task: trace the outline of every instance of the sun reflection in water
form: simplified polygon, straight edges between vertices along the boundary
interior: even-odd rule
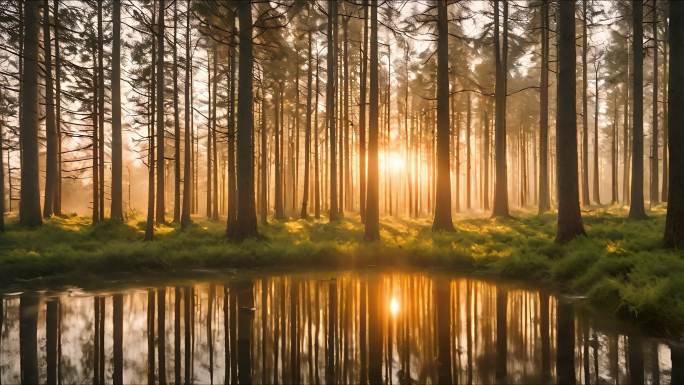
[[[395,297],[391,297],[389,304],[389,309],[390,313],[392,316],[396,316],[400,311],[400,304],[399,300]]]

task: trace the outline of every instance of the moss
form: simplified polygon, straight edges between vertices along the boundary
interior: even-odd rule
[[[88,218],[72,216],[49,219],[41,228],[33,230],[20,228],[11,220],[6,232],[0,235],[0,282],[7,285],[39,277],[61,277],[66,280],[93,275],[130,272],[165,272],[220,268],[354,268],[375,265],[458,269],[462,272],[476,271],[560,287],[575,294],[588,296],[593,303],[646,326],[656,327],[665,332],[678,333],[684,330],[684,256],[682,252],[662,249],[661,243],[664,215],[663,208],[657,208],[648,220],[634,221],[626,219],[626,211],[616,207],[583,212],[587,235],[562,246],[554,242],[556,219],[552,213],[539,216],[528,213],[517,213],[515,218],[503,219],[471,218],[455,221],[455,232],[432,233],[430,219],[383,218],[381,226],[381,242],[363,243],[363,225],[357,216],[350,215],[333,224],[324,219],[273,221],[259,229],[262,237],[236,244],[226,240],[224,222],[199,220],[184,231],[175,225],[157,226],[154,242],[143,242],[144,221],[136,217],[125,223],[106,221],[92,226]]]

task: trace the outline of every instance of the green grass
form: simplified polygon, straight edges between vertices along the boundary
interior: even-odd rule
[[[143,242],[144,222],[135,220],[125,224],[106,222],[93,226],[87,218],[74,216],[50,219],[39,230],[24,229],[11,222],[6,232],[0,235],[0,285],[20,284],[26,280],[61,277],[67,279],[94,277],[116,273],[178,272],[201,269],[224,268],[357,268],[371,265],[382,266],[451,269],[466,273],[482,273],[557,287],[565,292],[588,296],[591,301],[602,308],[665,334],[680,335],[684,330],[684,252],[661,248],[664,213],[662,208],[655,209],[648,220],[636,221],[626,219],[626,211],[616,208],[603,208],[583,212],[587,235],[564,245],[555,244],[555,214],[539,216],[520,212],[516,218],[499,220],[472,218],[455,221],[455,233],[432,233],[429,219],[414,220],[387,218],[382,220],[381,243],[363,243],[363,227],[356,215],[331,224],[324,220],[274,222],[260,228],[262,238],[235,244],[226,240],[224,223],[200,220],[184,231],[175,226],[157,226],[154,242]]]

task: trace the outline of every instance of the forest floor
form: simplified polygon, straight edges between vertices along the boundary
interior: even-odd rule
[[[637,221],[626,219],[627,211],[621,208],[609,207],[582,211],[587,234],[563,246],[554,242],[556,219],[554,214],[539,216],[529,213],[518,213],[511,219],[468,218],[455,221],[456,232],[432,234],[430,219],[401,219],[386,217],[381,222],[381,242],[369,244],[363,241],[363,226],[356,214],[333,224],[324,219],[273,222],[260,228],[261,238],[237,244],[227,241],[224,222],[200,220],[182,232],[177,226],[156,226],[155,241],[143,242],[144,220],[119,224],[108,221],[92,226],[89,218],[73,216],[50,219],[39,230],[24,229],[11,220],[5,233],[0,235],[0,286],[42,283],[54,279],[98,278],[111,273],[181,272],[191,270],[233,268],[283,268],[287,269],[388,267],[397,268],[435,268],[517,279],[539,285],[551,285],[566,293],[585,296],[604,310],[634,321],[659,333],[679,336],[684,333],[684,251],[662,249],[662,234],[665,220],[663,207],[652,209],[649,219]]]

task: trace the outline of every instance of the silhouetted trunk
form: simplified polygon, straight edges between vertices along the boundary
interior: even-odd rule
[[[548,109],[549,97],[548,93],[549,83],[548,79],[549,67],[549,4],[548,0],[543,0],[541,4],[541,50],[542,60],[540,74],[540,113],[539,156],[539,188],[538,213],[543,214],[550,209],[550,204],[548,152],[549,141],[548,132]],[[485,170],[485,179],[486,175],[487,170]]]
[[[243,0],[238,5],[240,35],[239,48],[240,55],[239,62],[238,112],[237,153],[237,185],[238,195],[237,200],[238,204],[237,211],[237,227],[233,239],[240,240],[250,237],[257,236],[257,226],[254,191],[253,142],[253,115],[251,109],[253,98],[252,80],[253,68],[252,41],[252,24],[251,1]]]
[[[669,179],[668,138],[669,134],[668,125],[668,109],[669,87],[668,62],[669,58],[668,53],[668,48],[669,44],[665,43],[663,46],[663,98],[664,102],[663,105],[663,147],[662,166],[663,170],[662,175],[662,187],[661,192],[662,196],[661,198],[663,202],[668,202],[668,183]],[[667,18],[664,20],[665,24],[665,39],[669,39],[669,23]]]
[[[260,143],[261,141],[260,150],[260,177],[261,181],[260,188],[260,219],[263,225],[267,224],[268,206],[268,169],[270,165],[268,162],[268,154],[269,152],[267,142],[266,106],[265,88],[262,85],[261,92],[261,122]]]
[[[642,20],[643,6],[641,1],[632,1],[632,6],[633,38],[632,44],[633,50],[633,59],[632,63],[633,67],[633,96],[632,100],[633,104],[632,121],[633,132],[632,139],[632,162],[631,195],[629,217],[633,219],[642,219],[646,218],[646,214],[644,204],[643,183],[644,185],[643,164],[643,29]]]
[[[337,1],[332,1],[328,3],[327,51],[327,69],[328,79],[326,87],[326,116],[328,121],[329,139],[329,181],[330,185],[329,210],[329,220],[334,221],[339,218],[337,182],[337,150],[336,145],[337,123],[335,97],[337,87],[337,44],[336,40],[337,20]]]
[[[54,215],[62,215],[61,203],[62,197],[62,156],[61,152],[62,148],[61,139],[61,79],[62,75],[61,68],[60,39],[59,31],[60,29],[59,6],[59,0],[54,0],[53,7],[54,36],[55,54],[55,104],[57,147],[57,174],[55,188],[53,207],[53,211]]]
[[[193,196],[193,189],[191,184],[194,178],[194,169],[193,164],[191,123],[190,119],[192,112],[192,107],[190,99],[191,95],[191,83],[192,61],[190,54],[190,8],[191,4],[188,1],[186,12],[186,29],[185,44],[186,48],[185,57],[185,73],[184,96],[184,154],[183,193],[181,227],[186,228],[191,222],[191,216]]]
[[[614,110],[614,114],[612,126],[611,141],[611,204],[617,204],[618,200],[618,129],[618,103],[617,99],[618,93],[616,90],[614,93],[614,101],[613,106]]]
[[[97,81],[98,121],[98,143],[97,147],[99,163],[98,164],[98,207],[99,221],[104,220],[105,182],[104,166],[105,160],[105,153],[104,149],[105,145],[104,136],[105,114],[105,96],[104,73],[104,47],[103,24],[102,16],[103,12],[102,8],[103,6],[102,2],[98,2],[97,11],[97,50],[98,70]]]
[[[367,194],[366,201],[365,234],[365,239],[371,241],[375,241],[379,240],[379,219],[378,162],[378,120],[379,114],[378,107],[379,97],[378,93],[379,89],[378,84],[378,38],[377,15],[377,0],[371,0],[370,53],[370,70],[369,121],[368,144]]]
[[[178,46],[177,34],[178,26],[178,20],[177,1],[174,1],[173,16],[173,66],[172,70],[173,82],[173,105],[174,127],[174,200],[173,223],[179,223],[181,218],[181,159],[180,151],[181,143],[180,120],[179,113],[178,62],[177,48]]]
[[[363,0],[363,46],[361,50],[360,78],[359,85],[359,138],[359,186],[360,212],[361,220],[365,222],[366,212],[366,102],[368,66],[368,16],[368,0]]]
[[[446,0],[440,0],[437,4],[438,17],[437,22],[438,35],[437,42],[437,123],[436,143],[437,171],[434,220],[432,227],[433,231],[454,231],[451,213],[451,190],[449,150],[450,146],[449,119],[449,89],[448,66],[448,38],[447,7]]]
[[[557,339],[556,366],[557,384],[575,384],[576,380],[575,375],[575,325],[573,304],[563,300],[557,303],[556,331]],[[559,20],[563,20],[563,17],[567,17],[568,13],[562,13]],[[574,3],[568,3],[568,8],[574,8]],[[569,20],[573,20],[574,13]],[[572,77],[573,83],[575,78]]]
[[[58,167],[58,158],[57,137],[55,117],[53,86],[51,41],[50,24],[49,0],[43,0],[43,39],[45,75],[45,119],[46,141],[46,174],[44,196],[43,217],[48,218],[53,215],[56,190]]]
[[[350,157],[350,125],[349,106],[350,102],[349,85],[350,74],[349,67],[349,17],[345,16],[343,20],[343,70],[344,83],[343,84],[343,110],[344,132],[344,180],[344,205],[343,209],[352,210],[352,203]]]
[[[34,1],[29,1],[25,3],[24,12],[23,68],[21,75],[21,122],[20,126],[21,170],[20,204],[19,221],[21,225],[32,227],[42,225],[40,201],[38,146],[38,64],[39,12],[40,2]]]
[[[508,43],[508,4],[507,0],[503,0],[504,7],[503,16],[503,43],[500,42],[499,31],[499,0],[495,0],[494,7],[494,40],[496,72],[495,87],[495,106],[496,110],[495,121],[495,167],[496,171],[495,186],[493,210],[492,217],[505,217],[509,216],[508,194],[506,155],[506,103],[507,81]]]
[[[122,170],[123,166],[122,157],[122,139],[121,116],[121,90],[120,86],[121,70],[121,36],[120,32],[121,24],[120,12],[121,4],[120,0],[113,0],[113,32],[112,55],[112,87],[111,91],[112,111],[112,130],[111,151],[112,169],[111,192],[111,218],[116,221],[123,221],[122,176]]]
[[[594,68],[595,70],[595,90],[594,123],[594,129],[593,142],[594,146],[593,159],[593,192],[594,204],[601,205],[600,192],[600,186],[599,182],[600,178],[599,171],[599,137],[598,133],[599,129],[599,80],[600,63],[599,58],[595,58]]]
[[[314,123],[313,127],[314,131],[314,215],[316,219],[320,219],[321,203],[321,199],[320,195],[321,191],[321,186],[319,150],[319,137],[320,135],[318,122],[319,90],[319,84],[320,80],[319,73],[319,56],[317,52],[316,59],[316,90],[314,114]]]
[[[278,83],[274,92],[274,140],[275,144],[274,179],[274,217],[279,220],[284,218],[283,196],[282,157],[282,146],[281,148],[282,136],[281,107],[282,91],[282,84]]]
[[[97,56],[97,48],[95,43],[92,48],[93,66],[92,86],[93,100],[91,114],[92,118],[92,192],[93,196],[92,209],[92,220],[93,224],[100,222],[100,206],[99,202],[100,198],[99,189],[100,184],[98,180],[102,177],[99,171],[99,164],[100,160],[99,149],[99,120],[98,116],[99,104],[99,92],[98,88],[99,80]]]
[[[22,384],[38,384],[39,375],[38,368],[38,351],[37,326],[40,300],[37,295],[29,294],[23,294],[20,298],[19,308],[20,324],[19,336],[20,350],[20,375]],[[27,23],[27,29],[30,24],[35,22],[37,27],[37,7],[41,4],[34,1],[35,5],[31,5],[32,2],[27,2],[26,7],[27,11],[25,15]],[[36,7],[35,15],[31,15],[28,9]],[[38,207],[38,217],[40,220],[40,210]],[[24,108],[24,110],[30,110],[30,108]],[[30,52],[30,48],[25,51]],[[28,121],[24,119],[24,124]],[[26,62],[31,61],[27,58]],[[35,41],[37,44],[37,37]]]
[[[252,281],[246,281],[239,286],[238,300],[239,309],[238,324],[237,349],[238,365],[238,379],[240,384],[252,384],[251,340],[252,326],[254,314],[254,301],[252,287]],[[249,40],[251,45],[251,2],[245,1],[239,4],[241,43],[245,36],[242,32],[246,29],[249,30]],[[241,45],[241,57],[240,63],[242,69],[243,61],[242,50],[243,46]],[[243,28],[246,22],[249,22],[248,28]],[[240,107],[242,98],[239,98],[238,110]],[[239,74],[244,74],[241,70]],[[240,112],[238,116],[243,116]],[[251,64],[251,57],[249,62]],[[241,93],[240,96],[245,95]],[[240,178],[238,173],[238,179]]]
[[[308,34],[307,78],[306,115],[304,154],[304,176],[302,205],[300,217],[305,220],[308,216],[308,209],[310,172],[309,174],[310,163],[311,133],[312,106],[311,102],[312,90],[312,33],[310,28]],[[309,9],[309,16],[310,14],[310,7]]]
[[[588,135],[588,97],[587,90],[588,86],[587,63],[587,52],[588,48],[587,43],[587,0],[583,0],[582,3],[582,54],[582,145],[581,149],[582,157],[581,168],[582,166],[581,179],[581,183],[582,205],[586,206],[590,206],[589,187],[589,167],[588,148],[589,144]]]
[[[650,202],[651,206],[659,203],[659,165],[658,146],[659,142],[658,121],[658,93],[659,89],[658,80],[658,22],[656,5],[654,0],[654,7],[652,10],[652,19],[654,52],[653,57],[653,79],[652,102],[652,126],[651,145],[652,143],[651,158],[650,187]]]
[[[153,32],[152,43],[152,58],[149,95],[148,100],[149,111],[148,134],[148,191],[147,214],[144,240],[149,241],[153,239],[154,232],[155,186],[155,178],[154,155],[155,146],[154,127],[155,103],[155,68],[154,61],[156,56],[155,53],[156,48],[154,42],[155,38]]]
[[[558,44],[558,59],[556,129],[557,178],[558,194],[558,224],[556,242],[566,242],[573,239],[584,232],[579,203],[579,194],[577,170],[577,136],[575,102],[575,45],[574,2],[560,2],[559,7]]]
[[[213,101],[212,97],[214,94],[211,89],[212,75],[212,71],[210,63],[211,51],[208,46],[206,50],[207,60],[207,92],[208,96],[207,109],[207,131],[206,154],[207,159],[206,164],[207,169],[206,174],[207,181],[206,186],[206,214],[207,218],[211,218],[212,212],[212,202],[213,204],[212,196],[213,192],[212,183],[212,124],[213,124],[212,117],[212,111]],[[216,76],[215,71],[213,76]]]
[[[4,138],[3,131],[5,123],[4,115],[0,113],[0,232],[5,232],[5,216],[6,208],[5,201],[6,197],[5,186],[5,173],[3,153],[3,148]],[[11,208],[11,180],[10,183],[10,195],[9,199]],[[2,91],[0,91],[0,99],[4,98],[3,97]],[[8,172],[10,168],[9,159],[9,155],[8,158]],[[8,175],[7,179],[10,179],[12,175]],[[10,151],[8,147],[8,156]],[[1,329],[1,320],[0,322],[0,331]],[[0,304],[1,307],[1,301]]]
[[[229,235],[236,229],[237,211],[236,183],[235,152],[235,142],[236,138],[235,131],[235,74],[236,74],[235,61],[235,36],[236,32],[235,23],[235,14],[231,9],[229,24],[231,36],[231,44],[229,50],[229,62],[230,70],[229,79],[228,124],[228,161],[228,170],[227,174],[228,180],[228,189],[227,226]]]
[[[684,155],[681,150],[684,146],[684,130],[682,126],[684,119],[684,114],[680,107],[684,101],[684,47],[680,44],[684,39],[684,3],[670,2],[670,13],[669,40],[670,52],[669,65],[670,71],[668,89],[668,99],[667,103],[675,107],[668,110],[668,144],[670,167],[668,187],[668,208],[666,221],[664,242],[667,247],[684,248]]]
[[[161,224],[165,223],[165,138],[164,95],[164,60],[165,56],[164,51],[165,34],[164,29],[164,22],[165,0],[159,0],[158,17],[157,27],[156,31],[157,35],[157,58],[156,62],[157,70],[156,74],[157,78],[156,83],[156,103],[157,107],[156,111],[157,115],[156,120],[157,128],[156,132],[157,138],[157,152],[156,165],[157,169],[156,200],[156,211],[155,220],[157,224]]]

